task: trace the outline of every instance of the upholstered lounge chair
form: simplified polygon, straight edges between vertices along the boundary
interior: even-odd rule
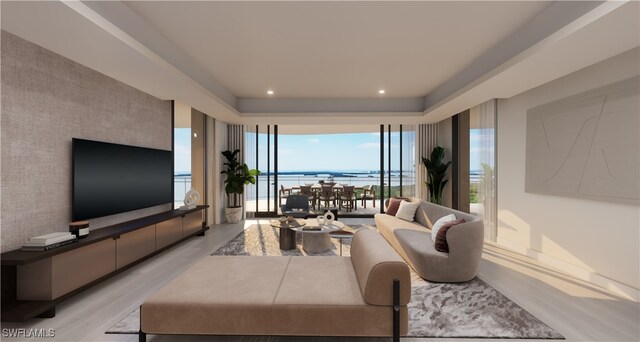
[[[309,214],[309,197],[306,195],[299,195],[289,195],[285,204],[281,206],[281,210],[283,215],[289,215],[296,218],[306,218]]]

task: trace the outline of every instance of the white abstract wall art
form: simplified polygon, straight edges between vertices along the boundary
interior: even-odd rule
[[[629,79],[527,110],[526,180],[525,191],[531,193],[549,194],[636,204],[640,203],[640,76]]]

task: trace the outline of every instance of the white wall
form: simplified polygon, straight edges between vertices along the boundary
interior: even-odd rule
[[[632,77],[639,74],[640,50],[636,48],[511,98],[498,101],[498,243],[549,263],[580,278],[607,288],[624,296],[638,300],[640,284],[640,207],[635,205],[525,193],[526,113],[530,108]]]

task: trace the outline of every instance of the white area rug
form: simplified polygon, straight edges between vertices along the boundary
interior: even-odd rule
[[[465,283],[434,283],[426,281],[412,271],[412,299],[408,306],[409,316],[409,328],[408,335],[412,337],[488,338],[541,339],[564,339],[564,337],[484,282],[477,278]],[[278,230],[268,225],[252,225],[227,244],[216,251],[211,255],[275,256],[280,255],[311,256],[302,249],[300,233],[298,236],[298,248],[288,251],[279,250]],[[137,309],[107,331],[107,333],[137,333],[139,329],[139,313]],[[332,249],[324,253],[313,255],[340,255],[340,240],[332,239],[334,244]],[[350,239],[344,239],[342,247],[343,256],[350,256]],[[352,229],[376,229],[370,225],[353,225]]]

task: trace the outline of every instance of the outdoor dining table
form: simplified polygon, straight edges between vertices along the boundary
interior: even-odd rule
[[[322,189],[322,185],[317,183],[310,186],[313,191],[318,191]],[[333,190],[335,191],[339,191],[343,190],[344,186],[342,185],[337,184],[333,186]],[[299,190],[301,186],[297,185],[295,185],[290,188],[285,188],[285,190]],[[362,190],[364,186],[354,186],[354,190]]]
[[[344,185],[335,184],[332,189],[336,194],[336,196],[344,189]],[[315,192],[318,192],[322,190],[322,184],[317,183],[312,185],[311,186],[311,190]],[[289,190],[290,191],[295,190],[299,190],[301,186],[297,185],[295,185],[290,188],[285,188],[285,190]],[[354,190],[363,190],[364,186],[354,186]],[[318,202],[318,208],[320,208],[320,204]]]

